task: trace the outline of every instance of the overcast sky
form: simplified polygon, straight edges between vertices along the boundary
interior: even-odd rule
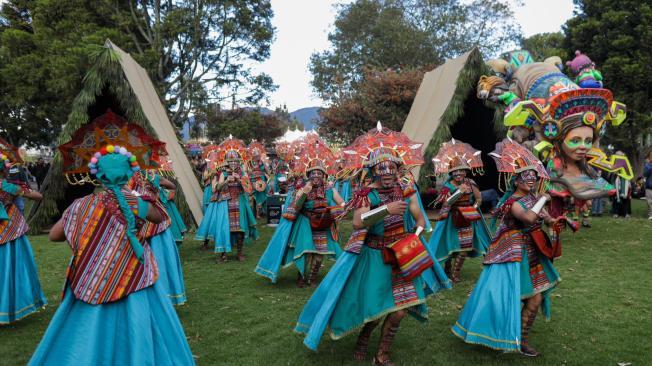
[[[352,1],[332,0],[272,0],[274,15],[273,23],[276,28],[276,40],[271,49],[271,58],[255,68],[270,74],[279,88],[271,96],[272,108],[285,103],[290,111],[305,107],[322,105],[321,100],[314,98],[310,84],[311,76],[308,70],[309,58],[311,54],[328,48],[327,36],[336,15],[333,5],[339,3],[348,3]],[[561,27],[572,15],[573,8],[571,0],[523,0],[523,6],[515,8],[515,15],[526,37],[538,33],[559,31]]]

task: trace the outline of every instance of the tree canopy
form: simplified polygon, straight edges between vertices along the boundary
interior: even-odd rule
[[[520,28],[514,19],[511,7],[503,0],[358,0],[350,4],[341,5],[329,38],[331,49],[311,55],[310,70],[313,76],[312,85],[317,95],[326,101],[331,102],[354,90],[356,84],[364,79],[366,69],[373,68],[380,70],[386,69],[417,68],[430,64],[440,64],[445,60],[459,55],[476,46],[487,56],[497,54],[516,45],[520,37]]]
[[[276,138],[284,134],[288,128],[298,128],[300,123],[292,118],[285,107],[279,107],[273,112],[266,112],[257,108],[241,108],[229,110],[221,110],[217,108],[212,108],[205,110],[203,114],[196,116],[196,120],[204,124],[207,129],[207,137],[215,142],[219,142],[231,135],[244,141],[249,142],[255,139],[261,141],[271,142]]]
[[[240,0],[236,1],[200,0],[178,2],[155,0],[136,1],[132,0],[99,0],[90,2],[82,0],[8,0],[1,5],[0,17],[0,133],[14,144],[19,145],[25,142],[31,145],[48,144],[57,135],[89,65],[89,57],[108,37],[131,54],[149,73],[166,104],[174,123],[180,126],[191,112],[203,105],[222,102],[255,104],[266,97],[267,92],[275,88],[271,78],[263,73],[255,73],[248,65],[268,59],[275,31],[271,23],[273,14],[269,0]]]
[[[328,108],[321,111],[322,121],[319,128],[320,135],[326,136],[329,140],[338,142],[342,144],[348,144],[356,137],[374,127],[377,121],[381,121],[383,125],[394,130],[401,130],[404,122],[410,110],[424,74],[428,68],[417,69],[395,70],[390,69],[382,71],[367,69],[362,81],[358,83],[356,91],[338,99]]]

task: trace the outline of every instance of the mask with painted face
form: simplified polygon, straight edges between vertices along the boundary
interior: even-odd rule
[[[308,177],[310,181],[314,187],[319,187],[323,185],[324,183],[325,176],[324,172],[318,169],[316,169],[310,171]]]

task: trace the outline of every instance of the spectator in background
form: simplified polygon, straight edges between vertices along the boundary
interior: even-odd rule
[[[631,205],[632,189],[632,185],[631,181],[618,176],[615,177],[614,185],[617,192],[613,199],[612,213],[614,218],[621,216],[628,218],[631,214]],[[615,153],[618,155],[625,155],[620,151]]]
[[[648,219],[652,221],[652,150],[648,154],[648,158],[645,164],[644,169],[644,176],[646,181],[645,185],[646,191],[646,198],[648,206]]]
[[[593,199],[590,206],[591,206],[590,210],[591,216],[601,216],[603,212],[603,208],[604,200],[601,196],[600,198],[597,198]],[[598,172],[596,172],[599,178],[602,174],[601,171],[597,171]]]
[[[643,176],[639,176],[636,180],[634,184],[632,197],[636,199],[645,199],[645,180]]]

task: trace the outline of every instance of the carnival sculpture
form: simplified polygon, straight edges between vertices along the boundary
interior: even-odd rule
[[[527,51],[513,51],[501,60],[488,61],[495,75],[481,77],[478,86],[478,97],[505,104],[504,124],[509,128],[509,137],[533,150],[546,166],[550,174],[552,202],[551,214],[555,217],[574,210],[573,205],[583,205],[585,201],[614,194],[613,187],[597,175],[595,168],[629,179],[633,178],[633,171],[627,157],[620,155],[608,156],[600,147],[600,138],[606,133],[608,125],[616,127],[622,124],[626,116],[626,107],[621,103],[613,100],[612,91],[602,88],[602,77],[588,57],[578,52],[575,59],[568,64],[575,81],[561,71],[563,67],[560,57],[552,57],[540,62],[534,62]]]

